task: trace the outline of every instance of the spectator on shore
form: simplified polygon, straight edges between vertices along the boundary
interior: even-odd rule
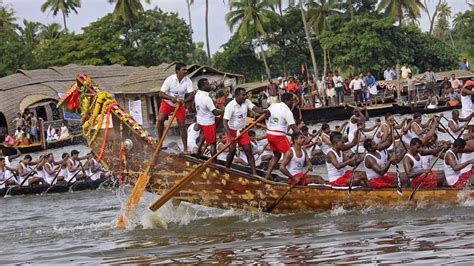
[[[456,90],[462,87],[462,82],[458,79],[456,78],[454,73],[452,74],[451,75],[451,80],[450,78],[451,88],[455,90]]]
[[[407,79],[409,74],[413,73],[412,72],[408,65],[406,64],[405,64],[401,67],[400,72],[401,70],[401,76],[403,79]]]

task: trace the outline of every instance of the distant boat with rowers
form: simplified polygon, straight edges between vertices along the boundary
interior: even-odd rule
[[[149,162],[156,146],[156,140],[129,114],[112,99],[111,95],[99,89],[90,78],[84,75],[79,75],[76,82],[67,91],[60,104],[65,104],[74,99],[81,99],[77,106],[81,106],[84,125],[84,134],[93,152],[103,166],[127,183],[134,184]],[[230,169],[218,164],[210,164],[207,168],[183,187],[174,197],[175,202],[183,201],[206,206],[227,209],[238,209],[255,212],[259,212],[269,207],[289,189],[290,185],[261,178],[262,172],[258,172],[259,176],[251,176],[246,167],[240,166]],[[353,188],[351,194],[345,189],[337,189],[325,186],[296,186],[281,201],[274,210],[275,213],[281,213],[311,211],[326,211],[338,206],[362,208],[375,205],[380,206],[393,207],[405,204],[416,204],[417,200],[429,204],[458,204],[468,199],[473,199],[474,193],[470,188],[466,190],[449,188],[420,189],[412,201],[407,201],[413,188],[405,188],[401,197],[395,188],[387,189]],[[184,154],[175,154],[162,150],[155,163],[151,165],[150,180],[147,186],[148,191],[157,195],[163,193],[204,162],[204,159]],[[283,180],[280,176],[274,175],[275,180]],[[79,94],[83,97],[68,97]]]

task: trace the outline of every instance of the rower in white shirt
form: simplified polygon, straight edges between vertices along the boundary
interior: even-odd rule
[[[234,141],[235,137],[239,135],[241,130],[245,128],[246,119],[248,111],[250,110],[258,114],[266,113],[269,117],[269,112],[261,108],[254,105],[251,101],[247,99],[247,94],[244,88],[237,88],[234,93],[234,100],[228,103],[225,109],[223,119],[223,125],[227,143]],[[226,161],[226,165],[229,169],[236,152],[236,141],[239,146],[243,148],[253,175],[256,175],[255,161],[254,160],[250,144],[250,138],[247,132],[231,145]]]
[[[217,109],[214,104],[209,94],[211,87],[207,78],[203,78],[198,81],[198,91],[195,96],[196,120],[200,127],[203,133],[204,137],[199,144],[198,149],[198,153],[200,153],[204,140],[208,145],[210,149],[211,156],[217,153],[216,148],[216,129],[215,116],[223,114],[223,110]]]

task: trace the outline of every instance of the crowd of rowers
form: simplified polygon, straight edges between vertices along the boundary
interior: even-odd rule
[[[234,91],[234,98],[222,108],[217,108],[209,94],[212,89],[208,79],[199,79],[196,92],[190,79],[186,77],[186,65],[180,63],[176,65],[176,73],[165,80],[159,94],[162,99],[158,117],[158,138],[162,136],[165,121],[172,112],[176,111],[176,116],[185,152],[204,153],[204,142],[212,156],[221,151],[222,147],[230,145],[227,151],[220,153],[219,159],[226,160],[226,167],[231,167],[238,149],[243,153],[237,160],[243,159],[249,166],[253,175],[257,174],[255,162],[270,156],[268,168],[264,177],[270,181],[273,177],[272,172],[283,156],[279,169],[287,178],[289,183],[303,185],[312,183],[343,187],[351,185],[378,188],[395,187],[398,180],[405,186],[423,184],[421,187],[451,186],[455,187],[464,186],[472,173],[474,145],[472,111],[466,115],[463,108],[463,118],[459,117],[459,111],[453,112],[447,128],[442,124],[442,116],[434,116],[424,123],[421,114],[414,114],[413,118],[397,123],[391,114],[386,115],[384,123],[378,122],[372,127],[366,127],[368,112],[355,107],[353,115],[345,125],[333,130],[326,123],[319,131],[310,133],[297,126],[290,108],[296,99],[293,93],[282,93],[281,102],[273,103],[266,109],[256,106],[249,100],[245,89],[237,87]],[[254,133],[244,131],[248,112],[266,116],[266,124],[262,125],[266,131],[266,135],[259,138]],[[309,157],[314,155],[316,145],[326,156],[327,176],[326,180],[320,176],[308,174],[313,168]],[[196,122],[186,129],[184,103],[194,100],[196,112]],[[451,146],[447,145],[438,146],[437,135],[445,132],[453,136],[454,141]],[[437,157],[444,159],[444,174],[431,171],[431,165]],[[397,179],[388,172],[391,165],[397,165],[403,163],[404,171]],[[218,148],[216,126],[222,122],[225,134],[219,138],[221,143]],[[405,148],[404,154],[396,154],[393,143],[400,142]],[[344,169],[348,166],[355,167],[362,163],[365,171],[354,172]],[[462,96],[470,99],[473,93],[470,88],[465,87],[466,91]],[[460,123],[470,121],[469,133],[461,136],[467,126]],[[258,139],[265,141],[264,148],[258,144]],[[293,143],[289,141],[288,136],[291,136]],[[346,154],[350,150],[353,156]],[[241,132],[246,132],[238,138]]]
[[[57,161],[52,153],[41,155],[37,160],[33,160],[32,156],[28,154],[23,157],[16,165],[14,161],[22,156],[17,149],[17,154],[8,156],[0,156],[0,188],[14,186],[24,186],[41,184],[48,185],[58,184],[59,185],[67,185],[72,183],[70,182],[80,181],[95,180],[110,176],[90,153],[83,157],[79,157],[79,151],[73,150],[69,153],[62,153],[62,159]]]

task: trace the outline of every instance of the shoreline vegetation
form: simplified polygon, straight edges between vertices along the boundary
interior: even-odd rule
[[[318,75],[337,70],[345,76],[370,69],[379,80],[388,65],[409,64],[414,74],[421,72],[430,67],[436,72],[458,68],[461,61],[474,55],[472,33],[474,29],[474,8],[453,15],[450,6],[443,0],[429,1],[411,0],[397,8],[403,12],[395,10],[400,1],[390,0],[377,1],[373,0],[344,1],[326,0],[289,1],[267,0],[226,0],[226,22],[233,34],[221,50],[213,54],[210,59],[204,48],[206,43],[192,41],[192,27],[176,13],[164,12],[158,6],[145,10],[142,5],[150,0],[109,0],[115,7],[113,13],[107,14],[83,28],[82,34],[67,31],[67,17],[74,13],[81,15],[81,0],[45,0],[40,11],[63,17],[63,25],[56,23],[46,25],[25,19],[20,22],[11,6],[0,6],[0,52],[2,59],[0,63],[0,78],[13,73],[18,69],[37,69],[70,64],[91,65],[110,65],[151,66],[166,62],[181,61],[200,64],[210,64],[219,69],[244,75],[247,82],[290,75]],[[421,32],[419,21],[422,11],[430,17],[430,31]],[[185,0],[191,16],[192,0]],[[243,16],[250,11],[253,16]]]

